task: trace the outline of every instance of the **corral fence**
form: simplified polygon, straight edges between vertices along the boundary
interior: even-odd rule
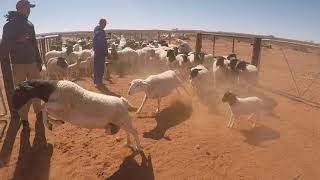
[[[320,108],[320,46],[311,44],[272,39],[268,39],[262,36],[250,36],[228,35],[216,33],[198,33],[196,38],[195,51],[200,52],[201,51],[215,55],[227,55],[232,52],[237,54],[237,56],[257,66],[259,70],[259,80],[257,86],[266,90],[309,105]]]
[[[37,42],[40,54],[43,60],[45,58],[45,54],[49,51],[54,50],[61,50],[62,46],[62,36],[60,35],[52,35],[48,36],[43,36],[37,37]]]

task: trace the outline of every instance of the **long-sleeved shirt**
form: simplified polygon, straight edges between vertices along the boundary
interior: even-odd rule
[[[107,46],[107,41],[105,32],[100,26],[96,26],[98,27],[95,27],[94,32],[93,44],[93,48],[95,55],[100,56],[106,57],[108,51]]]
[[[4,25],[3,30],[3,34],[0,47],[0,60],[7,60],[11,57],[11,64],[31,64],[36,63],[41,66],[42,60],[38,48],[33,24],[28,20],[28,18],[14,11],[10,11],[8,17],[8,22]]]

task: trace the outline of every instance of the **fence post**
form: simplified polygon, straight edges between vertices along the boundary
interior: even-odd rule
[[[195,52],[200,53],[201,52],[202,44],[202,37],[201,33],[197,33],[196,38],[197,38],[196,41]]]
[[[252,64],[259,68],[260,62],[261,47],[262,39],[260,38],[254,38],[253,49],[253,51],[251,63]]]
[[[157,37],[158,35],[157,39],[159,43],[160,40],[160,33],[159,31]]]
[[[169,44],[171,44],[171,31],[169,34]]]
[[[12,99],[14,91],[14,86],[12,73],[11,64],[8,56],[7,58],[2,60],[1,63],[1,68],[3,77],[3,81],[6,95],[8,104],[11,117],[11,120],[17,120],[19,119],[19,115],[18,115],[17,111],[14,110],[12,104]]]
[[[45,60],[45,55],[47,51],[46,50],[46,43],[44,38],[40,39],[40,40],[42,48],[41,50],[42,52],[41,51],[42,57],[42,59]]]
[[[236,52],[235,51],[235,37],[233,37],[232,44],[232,53]]]
[[[142,41],[143,37],[143,33],[140,33],[140,41]]]
[[[213,35],[213,41],[212,39],[213,44],[212,49],[213,47],[212,55],[215,56],[215,45],[216,37],[217,36]]]

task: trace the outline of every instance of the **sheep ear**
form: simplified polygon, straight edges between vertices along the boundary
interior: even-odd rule
[[[141,82],[143,85],[147,85],[149,84],[145,81],[141,81]]]

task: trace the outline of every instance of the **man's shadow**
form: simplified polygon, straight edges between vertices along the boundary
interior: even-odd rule
[[[108,177],[104,180],[126,180],[124,179],[133,180],[154,180],[154,175],[152,162],[150,154],[147,158],[143,152],[138,153],[134,153],[131,155],[125,158],[123,162],[115,173],[109,177]],[[141,165],[133,158],[138,154],[140,154],[142,160]]]
[[[34,141],[31,147],[30,140],[30,128],[26,127],[23,128],[20,135],[20,147],[18,159],[15,170],[12,180],[20,180],[36,179],[47,180],[49,177],[50,163],[53,151],[53,147],[52,144],[48,144],[45,135],[45,128],[43,124],[42,120],[37,120],[35,124],[35,134]]]
[[[108,95],[117,97],[121,97],[122,96],[111,91],[103,84],[103,85],[98,86],[97,89],[102,93]]]
[[[6,132],[6,133],[0,153],[0,168],[6,166],[11,156],[12,151],[14,143],[15,142],[17,133],[20,127],[20,120],[19,116],[15,113],[13,112],[10,120],[8,128]]]
[[[143,133],[143,137],[152,139],[159,140],[164,137],[165,134],[168,129],[177,125],[183,122],[189,118],[191,116],[192,112],[192,105],[190,104],[183,103],[182,101],[178,100],[177,100],[169,107],[166,108],[160,112],[160,114],[154,119],[158,122],[157,123],[156,127],[148,132]]]

